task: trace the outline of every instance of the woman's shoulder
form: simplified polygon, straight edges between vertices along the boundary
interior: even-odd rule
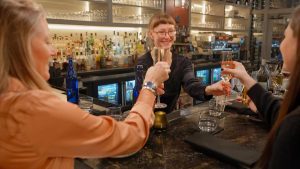
[[[51,109],[65,103],[65,101],[58,97],[54,92],[39,90],[26,90],[28,91],[18,92],[9,92],[1,96],[1,100],[9,106],[14,108],[16,110],[22,110],[19,112],[35,112],[42,109],[44,110]]]

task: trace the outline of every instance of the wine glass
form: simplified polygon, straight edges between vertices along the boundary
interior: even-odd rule
[[[164,49],[160,49],[156,47],[154,47],[154,64],[158,63],[157,62],[165,60],[164,53]],[[166,108],[167,106],[167,104],[163,103],[160,102],[160,97],[159,94],[157,97],[157,101],[155,105],[155,108]]]
[[[228,52],[223,52],[222,54],[222,58],[221,67],[224,68],[228,68],[233,69],[235,67],[233,61],[233,55],[231,51],[226,51]],[[226,82],[230,82],[229,81],[232,77],[232,75],[228,73],[223,73],[222,71],[221,75],[221,79]]]
[[[222,55],[221,67],[224,68],[228,68],[233,69],[235,66],[233,62],[233,55],[232,51],[226,51],[228,52],[223,52]],[[225,73],[221,72],[221,77],[222,81],[227,82],[229,82],[232,77],[232,75],[228,73]],[[227,99],[226,94],[223,98],[224,100],[222,101],[226,104],[231,104],[226,102]]]

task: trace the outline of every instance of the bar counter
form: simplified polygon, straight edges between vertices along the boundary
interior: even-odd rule
[[[205,154],[184,141],[185,138],[196,132],[200,132],[198,125],[199,112],[202,110],[207,108],[207,103],[202,103],[202,104],[179,111],[168,114],[168,118],[169,124],[167,130],[159,133],[158,130],[152,130],[149,139],[144,147],[138,152],[130,157],[122,158],[87,159],[78,159],[93,169],[106,169],[110,168],[131,169],[188,169],[192,168],[203,169],[233,169],[240,168],[239,166],[231,164],[221,159],[221,160]],[[215,136],[235,143],[244,146],[249,149],[258,151],[262,151],[266,140],[268,131],[263,124],[250,118],[246,115],[238,114],[233,111],[223,113],[223,118],[220,119],[220,125],[225,129],[215,135]],[[185,114],[184,116],[180,116],[179,114]]]

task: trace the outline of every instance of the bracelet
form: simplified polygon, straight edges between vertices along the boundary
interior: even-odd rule
[[[142,89],[146,89],[153,93],[155,95],[153,96],[157,96],[157,95],[156,91],[152,88],[148,86],[143,86]]]

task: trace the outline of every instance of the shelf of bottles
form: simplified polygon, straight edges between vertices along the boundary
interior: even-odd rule
[[[106,23],[108,20],[108,5],[106,1],[82,1],[66,0],[62,1],[54,0],[36,0],[36,2],[42,5],[45,9],[47,13],[47,18],[49,19],[60,20],[81,21],[92,21],[100,23]]]
[[[129,67],[133,66],[135,62],[137,57],[145,52],[144,40],[145,38],[145,31],[140,31],[132,28],[124,30],[120,29],[119,31],[103,30],[99,31],[95,30],[86,32],[78,31],[80,30],[63,32],[60,31],[52,30],[52,43],[58,52],[53,57],[51,61],[57,63],[62,71],[66,71],[67,56],[72,55],[74,59],[75,69],[78,71],[95,70],[104,68],[123,67]]]
[[[75,0],[35,0],[42,5],[47,13],[47,18],[52,38],[52,45],[56,48],[57,52],[50,62],[50,66],[55,65],[63,71],[66,71],[67,65],[67,56],[72,55],[74,59],[74,66],[77,71],[95,70],[104,68],[123,67],[133,67],[137,57],[144,54],[149,44],[146,37],[146,25],[152,15],[163,10],[164,0]]]
[[[287,8],[291,8],[296,6],[300,4],[300,1],[298,0],[269,0],[269,5],[270,9],[274,9]]]

